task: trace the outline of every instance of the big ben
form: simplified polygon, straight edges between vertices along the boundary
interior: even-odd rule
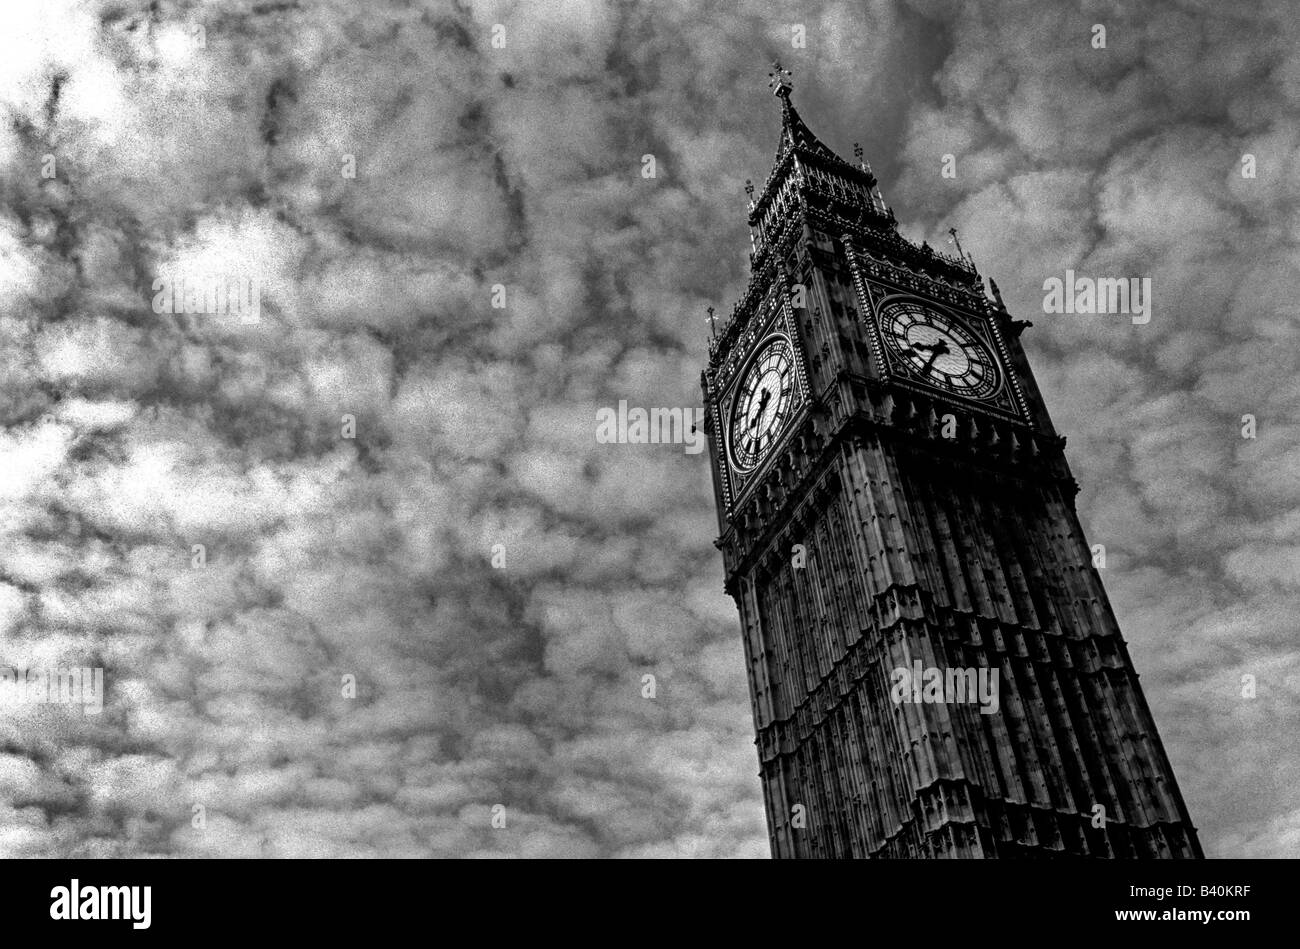
[[[750,198],[751,274],[747,288],[713,343],[702,379],[726,584],[740,615],[771,846],[776,857],[931,858],[1199,858],[1202,851],[1075,510],[1077,488],[1019,339],[1028,323],[1014,318],[964,254],[947,255],[903,237],[867,163],[842,159],[812,133],[793,106],[789,76],[777,66],[772,78],[783,122],[772,172]],[[992,692],[952,692],[947,686],[988,682]]]

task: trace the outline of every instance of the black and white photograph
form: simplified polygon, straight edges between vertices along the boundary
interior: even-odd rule
[[[988,861],[961,880],[1036,860],[1035,877],[1110,866],[1087,911],[1116,931],[1160,919],[1249,933],[1253,868],[1300,855],[1300,10],[1284,0],[963,0],[4,0],[0,15],[0,868],[43,879],[24,914],[132,933],[176,905],[127,879],[250,873],[425,874],[408,861],[507,859],[627,866],[693,888],[656,862],[745,861],[854,861],[824,876],[888,888],[891,870],[937,881],[938,861]]]

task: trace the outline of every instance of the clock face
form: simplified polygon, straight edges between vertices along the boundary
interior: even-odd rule
[[[729,442],[732,465],[740,471],[755,468],[769,451],[790,415],[794,400],[794,368],[791,348],[787,339],[777,338],[764,345],[748,365],[738,387],[729,425]]]
[[[955,394],[973,398],[984,398],[995,392],[999,383],[997,364],[990,350],[965,328],[935,310],[913,302],[896,302],[882,308],[881,328],[884,339],[916,377]]]

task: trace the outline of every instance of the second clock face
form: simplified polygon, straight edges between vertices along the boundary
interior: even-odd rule
[[[902,359],[915,376],[931,384],[961,395],[973,398],[986,398],[997,389],[999,382],[997,364],[989,349],[964,327],[935,310],[914,302],[895,302],[882,307],[881,330],[885,341]]]
[[[765,344],[747,366],[738,388],[729,425],[729,437],[731,460],[734,467],[740,470],[753,469],[765,457],[790,415],[794,400],[794,367],[789,341],[778,337]]]

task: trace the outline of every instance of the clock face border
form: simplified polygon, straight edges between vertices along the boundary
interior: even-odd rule
[[[899,374],[955,397],[982,402],[992,400],[1003,386],[1005,370],[990,344],[944,308],[925,301],[895,296],[880,302],[878,319],[881,335],[893,363],[902,370]],[[942,380],[931,373],[937,369]]]
[[[744,330],[738,342],[744,347],[744,356],[735,360],[728,359],[721,377],[717,379],[720,395],[712,401],[709,409],[714,433],[719,433],[714,454],[715,472],[720,484],[727,514],[733,513],[748,495],[779,451],[775,449],[766,453],[753,469],[739,470],[733,467],[728,444],[731,412],[740,384],[752,358],[775,336],[782,336],[790,343],[797,386],[789,414],[777,435],[779,441],[789,438],[803,422],[811,403],[811,393],[805,356],[788,286],[777,280],[766,292],[751,314],[749,327]]]
[[[1009,352],[994,321],[974,315],[964,307],[940,301],[910,288],[898,287],[876,275],[857,271],[855,281],[882,381],[904,386],[951,401],[955,404],[975,407],[1022,424],[1033,424],[1011,364]],[[885,338],[883,310],[895,302],[908,302],[936,311],[948,322],[958,326],[984,346],[993,358],[1000,380],[999,385],[987,397],[975,397],[926,381],[898,364],[900,358]]]
[[[794,343],[786,333],[773,332],[766,336],[755,346],[738,371],[727,402],[725,437],[726,463],[733,473],[742,477],[749,477],[767,461],[781,435],[786,431],[800,404],[800,383],[798,377]],[[778,348],[783,348],[789,383],[788,394],[784,393],[779,397],[785,404],[776,408],[782,413],[773,421],[770,430],[765,429],[766,447],[757,450],[752,461],[746,463],[739,455],[735,434],[735,416],[746,396],[745,386],[752,373],[771,352]]]

